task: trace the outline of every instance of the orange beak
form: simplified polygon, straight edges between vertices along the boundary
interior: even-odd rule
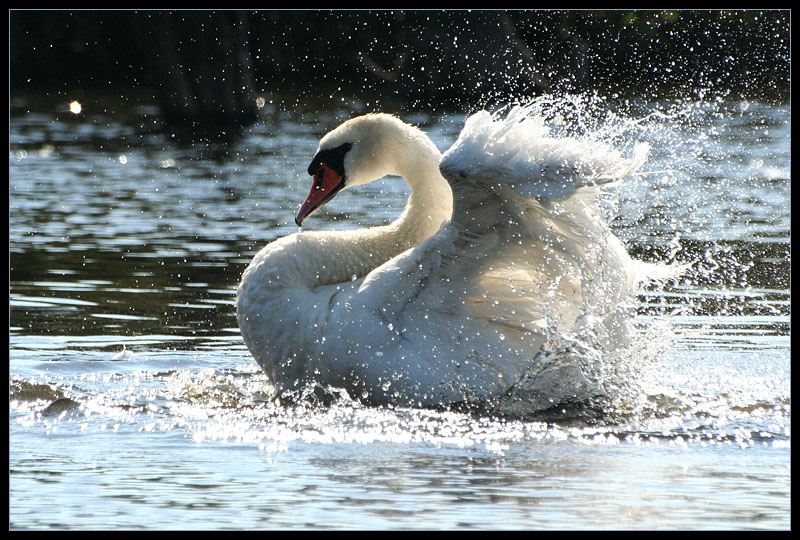
[[[309,193],[296,215],[295,222],[299,227],[304,220],[318,209],[332,199],[338,191],[344,187],[343,177],[323,163],[314,177],[313,184]]]

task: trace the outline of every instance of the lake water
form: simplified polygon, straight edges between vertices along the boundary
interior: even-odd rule
[[[553,124],[569,130],[577,118],[582,131],[628,149],[635,139],[647,140],[653,147],[644,171],[621,190],[612,227],[640,259],[692,261],[694,269],[677,284],[641,293],[637,326],[670,325],[674,340],[643,368],[641,405],[632,413],[607,421],[499,418],[459,412],[368,407],[342,399],[325,408],[307,402],[288,407],[272,401],[272,388],[243,345],[235,318],[235,287],[247,263],[266,242],[296,231],[293,218],[310,185],[306,170],[320,136],[345,119],[371,108],[368,103],[338,108],[265,104],[261,121],[225,150],[178,143],[156,127],[157,110],[149,106],[85,98],[81,114],[69,113],[70,96],[13,97],[10,114],[9,169],[10,332],[9,499],[10,528],[106,529],[327,528],[370,529],[790,529],[790,106],[720,99],[604,104],[592,99],[554,106]],[[308,222],[308,228],[348,228],[387,223],[401,211],[407,192],[402,180],[390,178],[342,194]],[[465,115],[393,112],[424,128],[442,150],[455,140]]]

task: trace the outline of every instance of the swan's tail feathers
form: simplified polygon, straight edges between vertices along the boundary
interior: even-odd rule
[[[649,145],[645,143],[636,144],[631,158],[626,159],[616,150],[602,142],[568,137],[553,137],[541,117],[533,115],[530,109],[516,106],[505,118],[495,118],[486,111],[477,112],[468,119],[457,141],[444,155],[440,164],[440,171],[455,189],[461,184],[491,180],[505,183],[521,196],[535,197],[542,201],[566,199],[581,187],[607,184],[619,181],[638,171],[645,161],[649,150]]]

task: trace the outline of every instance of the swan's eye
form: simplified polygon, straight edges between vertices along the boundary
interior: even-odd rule
[[[308,168],[308,173],[313,176],[319,174],[323,165],[333,170],[342,177],[345,177],[344,164],[344,158],[348,151],[352,148],[353,144],[348,142],[334,148],[321,150],[316,154]]]

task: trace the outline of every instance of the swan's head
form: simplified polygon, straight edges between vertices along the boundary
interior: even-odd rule
[[[395,117],[384,113],[377,113],[357,117],[349,120],[337,127],[322,138],[317,151],[308,169],[308,173],[314,177],[313,183],[309,194],[297,213],[295,221],[299,225],[310,215],[332,199],[337,193],[343,189],[367,183],[389,174],[398,174],[398,159],[405,154],[404,149],[410,137],[420,131]]]

